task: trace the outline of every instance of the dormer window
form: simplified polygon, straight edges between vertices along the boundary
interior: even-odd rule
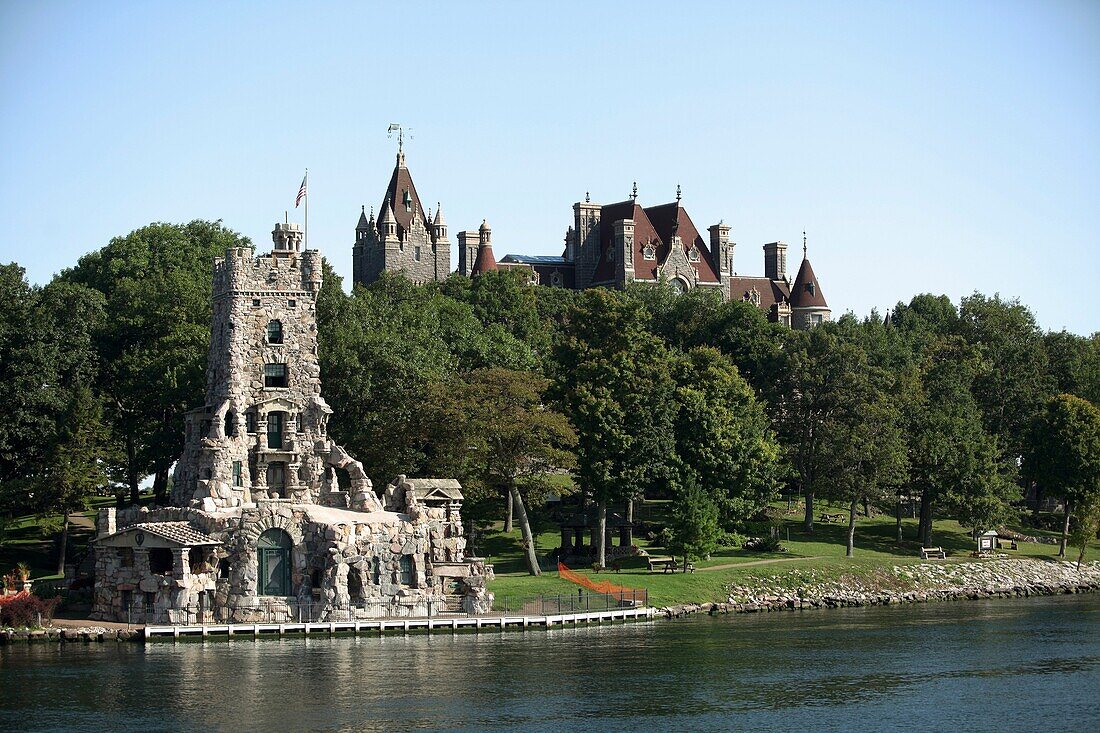
[[[806,284],[806,291],[813,295],[814,295],[816,290],[815,285],[812,281]]]
[[[412,200],[410,192],[407,188],[403,193],[403,202],[406,212],[412,212]]]
[[[270,320],[266,328],[267,343],[272,344],[283,344],[283,327],[281,321],[277,320]]]
[[[655,260],[656,253],[655,248],[652,244],[648,243],[642,247],[642,251],[643,259],[649,261]]]
[[[693,262],[697,262],[701,259],[697,247],[693,246],[688,252],[688,257],[689,261]]]

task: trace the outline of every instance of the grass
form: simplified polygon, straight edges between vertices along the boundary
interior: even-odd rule
[[[61,526],[61,514],[44,516],[36,515],[17,516],[7,529],[0,547],[0,574],[4,574],[22,563],[30,567],[32,580],[43,580],[61,578],[56,572],[59,533]],[[91,529],[71,523],[68,542],[67,557],[72,560],[84,551],[93,534]],[[115,497],[93,497],[89,503],[89,509],[81,514],[93,523],[98,509],[115,505]]]
[[[920,562],[915,519],[903,519],[903,542],[897,543],[894,517],[881,515],[856,518],[855,557],[846,558],[847,508],[818,502],[817,513],[845,513],[844,523],[816,524],[813,535],[803,531],[801,513],[786,513],[780,521],[780,537],[786,552],[757,552],[739,549],[720,549],[709,558],[696,563],[696,573],[650,573],[643,558],[631,558],[621,563],[621,572],[595,572],[587,568],[572,568],[600,581],[607,580],[626,587],[647,589],[652,606],[692,602],[725,601],[730,584],[752,585],[755,579],[799,574],[812,569],[820,578],[838,578],[845,575],[871,573],[878,569]],[[542,594],[576,593],[577,586],[559,578],[557,572],[544,572],[539,578],[528,575],[522,555],[519,529],[505,535],[499,522],[479,543],[478,553],[492,560],[497,577],[490,587],[497,596],[511,604]],[[933,523],[932,545],[944,547],[951,562],[969,560],[975,545],[968,531],[953,520],[943,519]],[[1020,543],[1018,551],[1005,551],[1011,557],[1056,557],[1057,545]],[[558,531],[539,534],[536,546],[541,557],[559,545]],[[660,523],[667,508],[660,502],[649,502],[641,515],[651,523]],[[636,535],[634,542],[654,555],[669,555],[665,549]],[[1028,535],[1057,537],[1059,533],[1012,525],[1008,528]],[[1094,554],[1100,543],[1090,545]],[[775,505],[785,512],[786,504]]]

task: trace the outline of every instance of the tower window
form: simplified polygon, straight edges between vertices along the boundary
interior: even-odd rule
[[[237,487],[243,486],[243,468],[241,460],[235,460],[233,463],[233,485]]]
[[[403,201],[405,208],[406,212],[412,212],[412,201],[410,193],[407,188],[403,193]]]
[[[253,297],[252,302],[253,307],[259,307],[261,304],[261,300],[258,298],[254,298]]]
[[[296,306],[296,300],[294,299],[289,299],[288,302],[288,307],[291,308],[295,308]]]
[[[414,249],[414,258],[417,262],[421,261],[421,247],[417,245]]]
[[[246,421],[246,431],[249,433],[255,433],[257,430],[257,426],[256,413],[253,411],[249,411],[245,413]]]
[[[277,320],[271,320],[267,325],[266,331],[267,341],[270,344],[283,344],[283,327],[281,321]]]
[[[815,290],[816,290],[814,282],[810,282],[806,284],[806,289],[811,295],[815,294]]]
[[[266,388],[284,388],[288,387],[288,375],[287,364],[265,364],[264,371],[264,382]]]

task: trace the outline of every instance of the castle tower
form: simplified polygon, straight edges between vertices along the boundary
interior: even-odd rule
[[[331,411],[320,396],[320,372],[317,355],[316,300],[322,281],[321,254],[316,250],[301,251],[302,231],[298,223],[278,223],[272,233],[274,250],[256,258],[251,248],[233,248],[215,262],[213,286],[213,322],[207,374],[206,405],[186,414],[185,449],[175,469],[172,500],[179,505],[197,503],[208,509],[246,505],[258,499],[292,499],[303,503],[315,500],[322,483],[325,463],[314,452],[315,443],[325,441],[326,424]]]
[[[710,253],[720,282],[724,300],[728,300],[730,296],[730,278],[734,273],[734,243],[730,242],[729,237],[730,227],[721,222],[708,228]]]
[[[479,238],[477,256],[471,269],[471,275],[477,275],[486,272],[499,269],[493,251],[491,241],[491,230],[486,221],[484,219],[479,229]]]
[[[353,283],[367,285],[377,280],[382,271],[401,272],[414,282],[442,281],[450,274],[450,245],[446,235],[446,225],[442,223],[441,236],[434,221],[430,220],[422,204],[406,162],[406,155],[402,145],[398,151],[394,170],[384,193],[376,232],[357,226],[355,244],[353,248]],[[360,226],[364,222],[361,213]]]
[[[587,194],[585,201],[574,203],[574,219],[572,255],[576,264],[576,289],[586,289],[591,284],[600,256],[600,239],[601,205],[591,202]]]
[[[831,312],[821,290],[820,285],[806,254],[806,246],[804,241],[804,257],[793,285],[791,287],[790,306],[792,327],[798,329],[805,330],[830,320]]]

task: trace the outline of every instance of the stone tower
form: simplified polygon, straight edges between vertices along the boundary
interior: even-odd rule
[[[325,427],[331,411],[321,396],[317,349],[316,300],[322,281],[321,254],[315,250],[302,251],[302,230],[297,223],[278,223],[272,233],[274,248],[270,253],[255,258],[252,248],[232,248],[215,261],[213,285],[213,321],[207,373],[206,405],[186,413],[185,448],[175,470],[172,500],[177,505],[199,504],[207,509],[240,506],[262,499],[286,499],[310,503],[322,498],[322,485],[331,484],[331,472],[325,471],[329,450]]]
[[[424,209],[407,166],[403,148],[399,148],[395,168],[385,192],[377,222],[362,213],[358,221],[353,249],[353,283],[367,285],[377,280],[383,271],[401,272],[416,283],[444,280],[450,273],[450,243],[447,237],[447,226],[438,210],[434,221]]]

